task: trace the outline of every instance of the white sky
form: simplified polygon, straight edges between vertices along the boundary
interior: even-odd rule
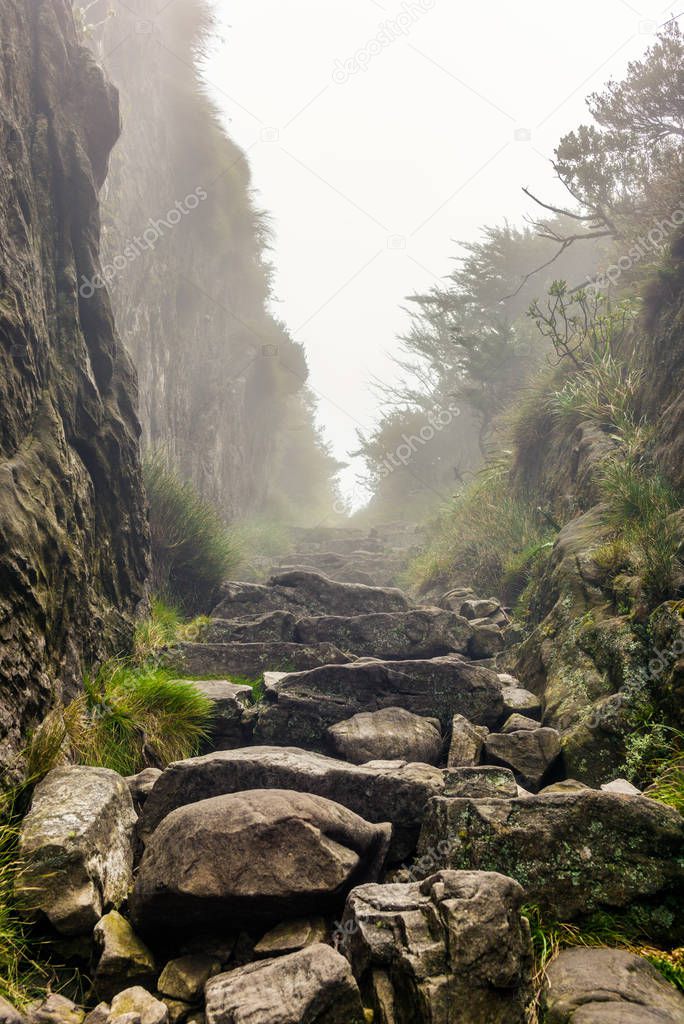
[[[355,443],[355,427],[368,428],[378,416],[377,400],[368,386],[372,376],[387,380],[394,372],[390,356],[407,319],[400,306],[406,294],[423,289],[449,271],[456,239],[474,239],[481,224],[520,220],[530,205],[520,191],[524,184],[547,197],[560,198],[548,160],[561,135],[586,119],[584,97],[612,76],[621,77],[628,61],[640,55],[653,39],[654,28],[682,10],[647,0],[595,0],[468,3],[443,0],[217,0],[222,39],[204,68],[209,89],[224,115],[227,131],[248,152],[258,203],[273,215],[278,313],[306,348],[322,424],[337,456],[344,458]],[[382,47],[375,43],[383,23],[400,17],[406,33]],[[332,74],[349,60],[368,63],[367,69],[335,79]],[[358,465],[343,473],[345,489],[358,504],[353,482]]]

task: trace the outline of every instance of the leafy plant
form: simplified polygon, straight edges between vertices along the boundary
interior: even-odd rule
[[[623,339],[626,327],[636,315],[637,307],[632,300],[623,300],[614,304],[597,290],[571,290],[565,280],[556,280],[551,285],[544,306],[536,299],[529,307],[528,316],[533,320],[542,336],[551,342],[558,361],[568,360],[579,370],[583,370],[585,364],[615,355],[618,345]]]

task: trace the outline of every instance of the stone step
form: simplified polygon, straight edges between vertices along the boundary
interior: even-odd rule
[[[237,677],[256,680],[268,671],[299,672],[321,666],[349,662],[349,657],[329,642],[309,645],[276,641],[267,642],[233,643],[201,643],[183,642],[165,651],[160,657],[160,665],[184,675]]]

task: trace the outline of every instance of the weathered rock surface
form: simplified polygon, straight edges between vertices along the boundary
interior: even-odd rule
[[[98,921],[93,932],[93,940],[96,964],[93,980],[93,989],[99,999],[108,1001],[119,992],[131,986],[146,986],[151,984],[156,976],[156,965],[154,957],[150,950],[134,932],[128,921],[118,911],[111,911]]]
[[[491,766],[481,766],[477,767],[463,767],[448,769],[445,775],[444,796],[483,799],[515,798],[518,794],[518,789],[513,772],[506,768]]]
[[[58,993],[50,993],[47,998],[29,1007],[27,1017],[30,1024],[82,1024],[85,1016],[85,1011],[71,1000]]]
[[[221,796],[180,807],[165,818],[148,841],[137,876],[131,904],[133,923],[142,933],[208,930],[218,925],[231,930],[273,924],[292,917],[335,909],[351,886],[377,877],[385,858],[391,834],[390,824],[370,824],[343,806],[318,796],[274,789],[263,789]]]
[[[191,954],[171,960],[166,964],[158,982],[158,989],[160,993],[172,999],[192,1004],[198,1001],[201,997],[205,986],[210,978],[220,973],[221,969],[220,961],[210,956],[199,954]]]
[[[499,682],[494,672],[466,661],[457,655],[448,655],[437,659],[400,662],[363,661],[339,666],[329,665],[307,672],[287,675],[267,691],[254,732],[255,741],[266,743],[293,743],[314,749],[324,749],[327,728],[360,712],[378,710],[385,707],[401,707],[423,717],[438,717],[444,730],[449,729],[454,714],[460,713],[476,724],[496,726],[502,715],[503,707]]]
[[[22,823],[18,853],[22,865],[17,884],[34,914],[44,914],[61,934],[76,935],[90,933],[106,907],[119,904],[126,896],[132,881],[133,854],[132,841],[133,828],[137,819],[128,786],[122,777],[108,769],[74,766],[54,769],[36,787],[30,811]]]
[[[548,968],[546,976],[545,1000],[548,1024],[680,1024],[684,1019],[684,996],[646,960],[625,950],[572,948],[563,950]]]
[[[535,694],[520,686],[512,685],[504,685],[502,691],[505,714],[510,715],[517,713],[533,719],[538,719],[541,715],[541,703],[539,698]]]
[[[200,638],[203,643],[244,643],[285,641],[294,643],[296,618],[292,613],[285,611],[272,611],[252,620],[245,621],[215,618],[210,620],[208,624],[202,629]]]
[[[430,658],[453,652],[466,653],[472,630],[466,620],[450,612],[437,608],[420,608],[402,612],[383,612],[345,617],[340,615],[302,618],[296,623],[296,640],[308,644],[328,642],[351,654],[379,658],[385,660],[406,660],[416,658]]]
[[[29,3],[7,2],[0,7],[4,75],[0,82],[3,140],[0,158],[0,340],[0,673],[0,775],[15,762],[29,728],[42,719],[55,698],[72,696],[86,666],[127,647],[148,572],[148,534],[138,451],[137,384],[132,364],[116,332],[106,287],[85,298],[78,293],[82,278],[91,278],[98,268],[100,229],[98,195],[119,130],[118,97],[91,55],[78,41],[70,3],[34,0]]]
[[[674,910],[684,891],[684,820],[674,809],[642,797],[630,797],[585,790],[576,793],[539,795],[513,800],[486,800],[434,797],[430,802],[421,833],[418,854],[439,849],[445,852],[436,859],[438,868],[506,871],[524,886],[529,902],[538,903],[544,912],[559,920],[571,920],[600,909],[616,914],[628,907],[640,907],[649,923],[652,940],[681,941],[683,929],[680,915]]]
[[[0,1024],[25,1024],[25,1019],[21,1012],[7,1000],[0,996]]]
[[[206,1010],[207,1024],[315,1024],[364,1024],[365,1019],[359,991],[346,959],[329,946],[318,944],[283,957],[252,963],[212,979],[206,987]]]
[[[241,746],[250,739],[251,729],[245,718],[245,709],[254,704],[253,688],[248,685],[234,683],[228,680],[191,680],[195,688],[212,702],[213,708],[209,738],[206,745],[213,749],[228,749]]]
[[[442,748],[442,738],[439,720],[420,717],[402,708],[386,708],[373,712],[362,712],[349,719],[331,726],[328,730],[329,746],[336,755],[354,764],[361,764],[375,760],[402,760],[410,762],[420,762],[433,765],[438,762]]]
[[[141,1024],[168,1024],[169,1016],[166,1005],[140,986],[133,986],[117,994],[112,1001],[109,1020],[112,1024],[125,1018],[131,1024],[137,1018]]]
[[[511,879],[497,873],[444,871],[434,874],[421,883],[366,885],[354,889],[349,895],[341,925],[342,947],[359,982],[374,993],[376,1019],[389,1024],[448,1024],[455,1020],[476,1024],[524,1024],[527,1018],[525,1011],[532,994],[532,951],[528,923],[520,912],[524,899],[523,888]]]
[[[161,769],[149,767],[143,770],[135,775],[126,777],[126,781],[133,800],[134,806],[138,809],[142,806],[151,792],[157,780],[162,773]]]
[[[319,917],[284,922],[266,933],[255,946],[254,951],[256,956],[264,958],[291,953],[313,944],[325,942],[328,934],[328,928],[324,919]]]
[[[482,599],[472,598],[463,602],[460,607],[460,614],[468,620],[472,620],[483,619],[495,614],[500,610],[501,605],[498,599],[494,598]]]
[[[474,659],[487,659],[491,658],[504,649],[505,643],[502,631],[499,626],[486,620],[474,620],[470,623],[473,631],[468,646],[468,655]]]
[[[168,650],[160,659],[160,664],[187,675],[225,675],[256,679],[266,671],[281,670],[290,672],[303,671],[324,665],[349,662],[350,658],[332,645],[326,643],[306,645],[281,641],[243,643],[204,643],[182,642]]]
[[[464,767],[477,765],[480,761],[485,738],[488,733],[488,728],[481,726],[475,726],[462,715],[456,714],[452,718],[451,737],[447,761],[448,767]]]
[[[249,747],[242,750],[223,751],[174,763],[166,769],[145,806],[139,824],[139,835],[146,844],[155,830],[171,812],[184,805],[226,794],[258,789],[285,789],[324,797],[348,808],[369,822],[390,821],[393,827],[391,854],[393,859],[402,860],[415,848],[418,833],[430,797],[443,792],[443,772],[427,765],[390,762],[357,766],[319,754],[295,748],[269,747]]]
[[[512,713],[506,720],[504,724],[501,728],[501,733],[511,733],[523,730],[529,730],[533,731],[539,729],[540,725],[539,721],[519,713]]]
[[[555,764],[561,753],[560,735],[556,730],[548,728],[538,728],[534,730],[527,729],[505,733],[491,733],[485,739],[484,747],[487,760],[491,763],[499,764],[512,769],[524,787],[534,790],[538,789]]]
[[[267,585],[228,582],[222,585],[218,603],[211,614],[215,617],[227,619],[254,618],[272,611],[289,611],[302,616],[334,615],[352,616],[378,612],[391,612],[406,611],[409,606],[408,601],[401,591],[390,588],[374,588],[361,585],[335,582],[322,574],[302,571],[294,571],[273,576]]]

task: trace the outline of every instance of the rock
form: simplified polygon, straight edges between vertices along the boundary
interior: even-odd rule
[[[423,717],[438,717],[443,730],[450,728],[453,715],[459,712],[475,724],[494,725],[500,720],[502,712],[501,688],[495,673],[464,660],[456,654],[434,659],[399,662],[361,661],[346,665],[329,665],[307,672],[291,674],[277,682],[266,694],[266,701],[260,708],[254,732],[254,742],[292,744],[319,750],[324,748],[327,728],[360,712],[379,710],[384,707],[401,707]]]
[[[75,766],[52,769],[36,788],[30,810],[20,827],[19,858],[22,865],[16,884],[33,914],[44,914],[56,930],[65,935],[89,934],[107,907],[120,903],[126,896],[132,881],[133,854],[132,841],[133,826],[137,820],[128,786],[122,777],[109,769]]]
[[[249,747],[242,750],[223,751],[174,763],[165,770],[144,810],[139,823],[139,835],[146,844],[160,822],[178,807],[217,796],[257,789],[283,789],[315,794],[343,805],[369,822],[390,821],[394,827],[390,855],[392,860],[402,860],[414,850],[428,799],[443,792],[443,772],[427,765],[398,762],[370,763],[358,766],[296,748],[266,747]]]
[[[189,1019],[191,1015],[197,1011],[198,1007],[180,1000],[173,999],[162,995],[161,1000],[167,1008],[169,1020],[169,1024],[184,1024]]]
[[[466,600],[474,599],[476,597],[469,588],[453,588],[441,596],[437,602],[438,606],[447,610],[454,611],[462,615],[461,609]]]
[[[339,804],[318,796],[274,789],[262,789],[211,798],[176,809],[163,820],[149,840],[137,876],[130,906],[135,926],[144,933],[209,930],[228,921],[231,929],[266,927],[289,918],[335,910],[349,888],[363,880],[375,879],[384,862],[391,835],[390,824],[371,824]]]
[[[576,792],[592,788],[585,785],[585,784],[573,779],[564,779],[556,782],[542,788],[538,794],[548,794],[559,793]]]
[[[514,713],[509,716],[502,727],[501,732],[505,734],[515,732],[526,730],[533,731],[540,728],[539,721],[518,713]]]
[[[320,917],[316,917],[285,922],[281,923],[263,936],[254,948],[255,955],[259,957],[271,957],[291,953],[313,944],[325,942],[328,934],[328,930],[325,920]]]
[[[244,711],[254,703],[254,695],[252,687],[246,684],[239,684],[226,680],[194,680],[189,680],[197,690],[211,701],[213,706],[210,733],[206,746],[212,749],[228,749],[244,745],[251,738],[251,728]]]
[[[601,785],[600,790],[604,792],[615,793],[630,796],[634,796],[641,795],[641,791],[625,779],[620,778]]]
[[[501,603],[495,598],[487,599],[468,599],[461,604],[460,613],[463,617],[469,620],[485,619],[501,610]]]
[[[349,662],[349,658],[331,644],[305,645],[278,641],[260,643],[218,643],[214,644],[183,642],[175,645],[160,656],[160,665],[186,675],[218,675],[237,676],[242,678],[257,679],[266,671],[283,670],[290,672],[304,671],[323,665]]]
[[[182,956],[168,962],[159,978],[158,985],[159,992],[173,1000],[178,1000],[192,1005],[201,998],[205,985],[210,978],[220,973],[221,969],[221,962],[209,956],[199,954]]]
[[[248,621],[238,621],[227,619],[214,618],[202,629],[201,641],[208,644],[267,642],[275,642],[279,641],[294,642],[296,617],[289,611],[272,611]]]
[[[96,964],[93,980],[93,990],[100,1000],[110,1000],[117,992],[132,986],[144,986],[153,982],[156,976],[156,965],[153,955],[145,944],[137,937],[128,921],[118,911],[110,911],[96,924],[93,934]]]
[[[442,739],[439,720],[420,717],[402,708],[386,708],[373,712],[362,712],[345,721],[337,723],[328,729],[329,745],[335,754],[354,764],[361,764],[374,760],[404,760],[410,762],[420,762],[433,765],[438,762],[442,748]]]
[[[566,922],[602,909],[614,916],[626,909],[643,914],[652,942],[661,939],[674,945],[681,943],[684,927],[676,908],[684,891],[684,867],[681,856],[684,840],[684,820],[674,809],[642,797],[627,797],[584,789],[573,793],[534,795],[524,799],[486,800],[434,797],[430,802],[419,840],[418,855],[440,851],[436,859],[437,868],[504,870],[525,886],[528,902],[538,904],[547,917]]]
[[[520,686],[508,685],[504,685],[502,689],[502,694],[504,705],[504,714],[507,716],[516,713],[532,718],[540,719],[541,715],[541,703],[538,697],[530,691]]]
[[[505,648],[504,639],[500,627],[488,621],[474,620],[470,623],[473,631],[468,647],[468,655],[474,659],[490,659]]]
[[[374,994],[375,1009],[381,1020],[401,1024],[448,1024],[457,1019],[473,1024],[526,1024],[526,1008],[531,999],[533,963],[529,926],[521,911],[524,900],[523,888],[511,879],[497,873],[444,871],[434,874],[421,883],[358,886],[349,895],[341,925],[343,949],[363,990],[370,989]]]
[[[82,1024],[85,1017],[85,1011],[69,999],[53,992],[45,1000],[30,1008],[27,1014],[29,1024]]]
[[[549,1024],[681,1024],[684,1020],[684,996],[657,971],[646,959],[622,949],[594,948],[578,948],[564,949],[547,969],[544,997]]]
[[[84,1024],[107,1024],[110,1014],[110,1007],[108,1003],[104,1002],[100,1002],[92,1010],[87,1013],[84,1020]]]
[[[111,1004],[110,1023],[124,1024],[122,1019],[131,1015],[139,1018],[140,1024],[168,1024],[168,1010],[166,1005],[140,986],[133,986],[117,994],[113,999]]]
[[[0,996],[0,1024],[26,1024],[26,1019],[20,1011],[15,1008],[9,1001]]]
[[[508,769],[492,766],[479,766],[450,769],[446,771],[444,795],[451,797],[463,797],[483,799],[497,799],[517,797],[518,789],[513,772]]]
[[[524,730],[507,733],[491,733],[486,737],[484,747],[487,760],[512,769],[523,786],[534,790],[538,789],[555,764],[561,753],[560,735],[556,730],[548,728],[538,728],[534,731]]]
[[[145,802],[161,773],[161,769],[150,767],[144,769],[135,775],[129,776],[125,779],[128,786],[135,807],[139,810]]]
[[[463,715],[457,714],[452,717],[451,736],[447,762],[448,767],[464,767],[477,765],[480,761],[485,738],[489,731],[486,727],[472,725]]]
[[[438,608],[420,608],[399,612],[381,612],[350,617],[334,616],[302,618],[296,624],[296,639],[305,644],[329,642],[348,653],[375,657],[386,660],[404,660],[435,657],[452,652],[466,653],[472,630],[468,622],[455,614]]]
[[[317,944],[288,955],[250,964],[212,979],[206,986],[206,1024],[364,1024],[365,1018],[358,988],[346,959],[329,946]]]

